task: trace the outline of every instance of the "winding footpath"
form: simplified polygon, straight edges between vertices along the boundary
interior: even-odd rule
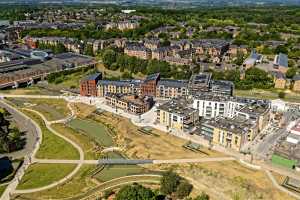
[[[13,192],[17,194],[24,193],[31,193],[40,191],[44,190],[49,189],[63,183],[68,180],[76,174],[84,163],[84,153],[81,147],[77,144],[68,138],[60,134],[55,130],[51,127],[51,124],[57,123],[57,121],[49,121],[45,118],[46,117],[37,111],[29,109],[23,109],[28,111],[33,112],[41,117],[45,123],[47,129],[51,131],[54,134],[68,142],[76,148],[79,153],[79,159],[76,163],[77,165],[73,171],[62,179],[55,182],[49,185],[43,187],[31,189],[21,190],[16,190]],[[39,161],[39,160],[33,157],[32,163],[33,162]],[[70,117],[67,117],[65,120],[70,120],[69,119]],[[72,111],[72,115],[74,114]],[[60,121],[64,121],[64,120],[60,120]],[[53,163],[57,163],[59,162],[55,162]]]
[[[75,175],[79,170],[83,164],[91,164],[95,165],[101,163],[101,160],[84,160],[84,153],[81,147],[77,144],[68,138],[62,135],[56,131],[51,127],[51,124],[60,123],[65,123],[71,120],[76,117],[75,112],[70,105],[71,102],[82,102],[86,103],[91,104],[92,100],[88,99],[84,99],[75,97],[55,96],[31,95],[0,95],[0,101],[8,106],[27,120],[34,125],[36,132],[38,136],[34,149],[31,154],[24,158],[24,162],[22,166],[18,171],[14,179],[8,185],[6,189],[1,198],[1,200],[9,200],[11,194],[17,194],[38,192],[44,190],[49,189],[65,182]],[[68,142],[72,145],[78,150],[79,154],[79,160],[68,160],[44,159],[40,159],[34,158],[39,148],[42,141],[42,133],[41,129],[37,123],[33,120],[28,117],[17,109],[1,100],[3,96],[7,97],[22,98],[41,98],[64,99],[68,102],[68,107],[71,111],[71,115],[63,119],[58,120],[54,121],[48,121],[45,116],[37,111],[28,108],[24,109],[33,112],[41,117],[45,124],[47,129],[54,134]],[[69,174],[63,178],[49,185],[43,187],[31,189],[21,190],[16,190],[17,186],[19,183],[29,165],[33,163],[64,164],[75,164],[77,165],[73,171]],[[250,168],[258,170],[264,171],[275,187],[281,191],[286,193],[292,196],[297,199],[300,199],[300,196],[290,191],[279,185],[274,177],[270,171],[271,170],[281,174],[288,175],[292,177],[295,176],[300,178],[300,176],[288,171],[283,171],[274,167],[267,165],[263,163],[256,165],[251,164],[244,161],[238,156],[229,152],[227,157],[208,158],[188,159],[153,160],[151,160],[152,164],[169,164],[192,163],[215,162],[219,162],[237,160],[243,165]],[[130,118],[133,123],[138,126],[142,126],[149,125],[150,122],[141,122],[141,121],[119,112],[115,113]],[[115,146],[110,148],[106,149],[106,151],[114,150]],[[111,111],[108,107],[106,110]],[[104,104],[104,108],[106,108]]]

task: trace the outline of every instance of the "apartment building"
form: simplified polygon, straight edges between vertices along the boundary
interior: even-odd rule
[[[116,81],[104,80],[100,80],[97,85],[98,95],[99,96],[103,97],[104,96],[107,94],[131,94],[140,95],[140,87],[141,81],[139,80],[124,80]]]
[[[152,50],[152,51],[157,49],[161,47],[161,43],[159,38],[151,38],[149,39],[145,39],[144,42],[144,46],[149,49]]]
[[[85,78],[80,81],[80,95],[83,96],[98,96],[97,93],[97,84],[100,79],[102,79],[102,75],[101,73],[97,73],[92,75],[91,75]]]
[[[186,105],[188,104],[185,100],[181,99],[174,99],[162,105],[160,105],[157,109],[157,122],[161,125],[166,126],[168,130],[173,130],[183,132],[188,132],[192,131],[192,130],[199,119],[199,115],[197,110],[189,107]]]
[[[161,74],[158,73],[154,74],[147,76],[145,80],[142,81],[141,86],[141,95],[144,96],[152,96],[152,97],[156,96],[156,90],[158,82],[160,79],[160,75]]]
[[[293,78],[293,83],[292,90],[298,92],[300,91],[300,75],[295,75]]]
[[[270,102],[266,100],[260,100],[252,102],[251,102],[245,105],[238,110],[236,111],[236,115],[240,118],[241,118],[253,121],[257,124],[258,128],[258,131],[262,131],[267,125],[269,123],[271,110]]]
[[[138,21],[132,20],[124,20],[126,21],[115,22],[111,22],[107,24],[106,24],[105,28],[107,29],[105,30],[114,29],[118,29],[122,31],[131,29],[135,29],[139,27],[139,25],[140,25]]]
[[[158,82],[156,90],[156,97],[163,98],[171,98],[186,97],[188,94],[188,81],[186,80],[176,80],[166,79],[162,79]]]
[[[145,96],[143,97],[135,95],[115,94],[106,94],[105,96],[105,100],[106,104],[116,109],[121,109],[125,111],[130,113],[139,115],[144,113],[151,109],[151,108],[154,104],[154,102],[152,97]]]
[[[234,85],[233,82],[229,81],[219,80],[212,80],[210,86],[210,91],[215,94],[222,95],[227,95],[232,96],[233,94],[234,89]]]
[[[229,42],[225,41],[226,40],[214,39],[204,39],[202,40],[196,40],[192,41],[192,46],[195,50],[195,53],[198,55],[202,55],[206,54],[211,56],[214,57],[221,57],[229,48]]]
[[[213,144],[219,145],[236,150],[236,151],[240,151],[241,149],[247,142],[252,141],[257,134],[257,129],[255,124],[248,120],[243,119],[239,118],[232,118],[219,117],[204,121],[201,125],[201,130],[199,134],[203,136],[207,139]]]
[[[200,74],[196,74],[192,75],[189,81],[189,86],[191,94],[195,94],[201,92],[208,92],[209,90],[211,79],[212,74],[210,73],[198,73]]]
[[[193,108],[198,110],[199,112],[199,116],[208,119],[214,118],[220,116],[232,118],[236,115],[236,111],[242,107],[243,106],[250,102],[250,100],[245,98],[236,97],[223,95],[218,95],[211,93],[199,93],[198,95],[194,95],[193,98]]]
[[[143,45],[139,44],[135,44],[133,45],[129,45],[124,48],[124,52],[126,55],[135,57],[147,60],[147,59],[151,59],[152,56],[151,51],[151,50],[147,48]]]

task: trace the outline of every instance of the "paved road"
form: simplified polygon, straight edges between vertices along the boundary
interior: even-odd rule
[[[24,157],[24,161],[22,165],[18,170],[15,175],[14,179],[10,182],[3,193],[1,197],[1,200],[8,200],[10,199],[10,195],[14,192],[19,182],[25,173],[26,169],[28,168],[31,163],[31,161],[34,156],[37,152],[41,143],[42,139],[42,132],[40,128],[36,122],[28,117],[18,110],[5,102],[1,100],[0,101],[0,102],[12,111],[16,112],[17,113],[33,125],[37,134],[37,139],[34,145],[32,152]]]
[[[252,150],[253,153],[263,158],[267,158],[270,150],[271,150],[272,146],[274,146],[281,136],[287,135],[285,129],[279,128],[281,129],[276,130],[273,133],[269,134],[264,138],[260,141],[257,142],[259,142]]]
[[[33,150],[35,146],[35,144],[38,139],[38,134],[36,129],[33,123],[30,122],[32,121],[22,115],[17,111],[3,101],[0,101],[0,107],[7,109],[9,113],[11,113],[12,116],[14,121],[16,122],[17,126],[20,130],[22,132],[25,134],[24,137],[26,139],[26,143],[24,149],[10,153],[1,154],[1,156],[6,156],[11,157],[14,159],[22,158],[26,155],[30,154]]]
[[[118,164],[140,164],[138,165],[145,164],[173,164],[190,163],[194,163],[213,162],[217,162],[228,161],[237,160],[233,157],[212,157],[214,158],[208,157],[210,158],[187,159],[180,159],[160,160],[153,160],[133,159],[110,159],[90,160],[67,160],[47,159],[33,159],[32,163],[33,162],[39,163],[58,164],[81,164],[79,163],[87,164],[91,164],[95,165],[100,164],[107,164],[105,165],[113,164],[111,165]]]

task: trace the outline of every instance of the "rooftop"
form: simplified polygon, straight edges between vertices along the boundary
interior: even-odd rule
[[[91,75],[90,75],[86,77],[83,79],[81,80],[84,81],[95,80],[99,78],[100,76],[101,78],[101,73],[96,73]]]
[[[288,66],[288,56],[286,54],[280,53],[275,57],[274,63],[275,65],[285,67],[287,68]]]
[[[170,101],[161,105],[156,109],[161,110],[163,110],[172,113],[182,116],[190,115],[191,114],[195,112],[197,112],[197,110],[190,107],[188,107],[188,102],[186,100],[182,99],[174,99]]]
[[[166,87],[170,87],[177,88],[187,87],[188,85],[188,81],[186,80],[180,80],[166,79],[162,79],[158,82],[158,86],[162,85]]]
[[[207,120],[202,124],[206,125],[222,129],[236,134],[248,134],[249,131],[254,125],[251,121],[239,118],[232,118],[218,117],[216,118],[208,120]]]

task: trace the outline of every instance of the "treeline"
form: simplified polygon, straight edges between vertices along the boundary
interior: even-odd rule
[[[59,43],[55,45],[49,44],[42,42],[37,42],[37,48],[41,49],[45,49],[52,50],[53,53],[56,54],[63,53],[67,51],[67,50],[63,44],[61,43]]]
[[[134,57],[131,57],[124,54],[113,49],[107,49],[100,53],[104,64],[107,69],[114,70],[118,70],[118,69],[122,72],[126,72],[130,74],[134,74],[141,73],[145,75],[156,73],[160,73],[162,77],[166,78],[183,79],[187,79],[191,76],[192,72],[188,66],[173,66],[168,63],[164,61],[152,60],[145,60]]]
[[[255,67],[253,67],[246,70],[244,75],[241,74],[240,71],[236,70],[219,71],[215,71],[211,70],[213,74],[213,79],[218,80],[226,80],[234,82],[235,86],[236,89],[247,90],[256,88],[259,89],[269,89],[274,87],[274,85],[272,77],[266,72],[265,71]]]
[[[25,144],[25,139],[23,138],[21,133],[18,128],[14,126],[12,122],[7,119],[11,117],[9,112],[6,110],[2,108],[0,108],[0,153],[8,153],[19,150],[23,148]]]
[[[160,182],[160,189],[154,190],[145,187],[136,183],[122,187],[116,194],[111,190],[105,192],[104,199],[108,199],[111,195],[115,195],[115,200],[126,200],[124,199],[133,200],[159,200],[163,199],[176,200],[180,199],[201,200],[209,200],[210,196],[205,193],[202,193],[194,199],[188,197],[192,191],[193,187],[189,182],[177,174],[171,171],[166,171],[163,175]]]
[[[163,22],[159,21],[142,20],[141,25],[140,27],[136,29],[132,29],[124,31],[121,31],[117,29],[104,30],[103,28],[99,29],[98,30],[96,26],[94,23],[90,23],[89,25],[84,28],[78,30],[68,29],[39,29],[25,30],[21,32],[21,37],[26,37],[24,36],[29,35],[35,37],[41,37],[50,36],[65,37],[76,38],[80,40],[85,40],[90,38],[97,39],[101,39],[120,38],[124,37],[135,40],[140,38],[150,31],[163,25]]]

